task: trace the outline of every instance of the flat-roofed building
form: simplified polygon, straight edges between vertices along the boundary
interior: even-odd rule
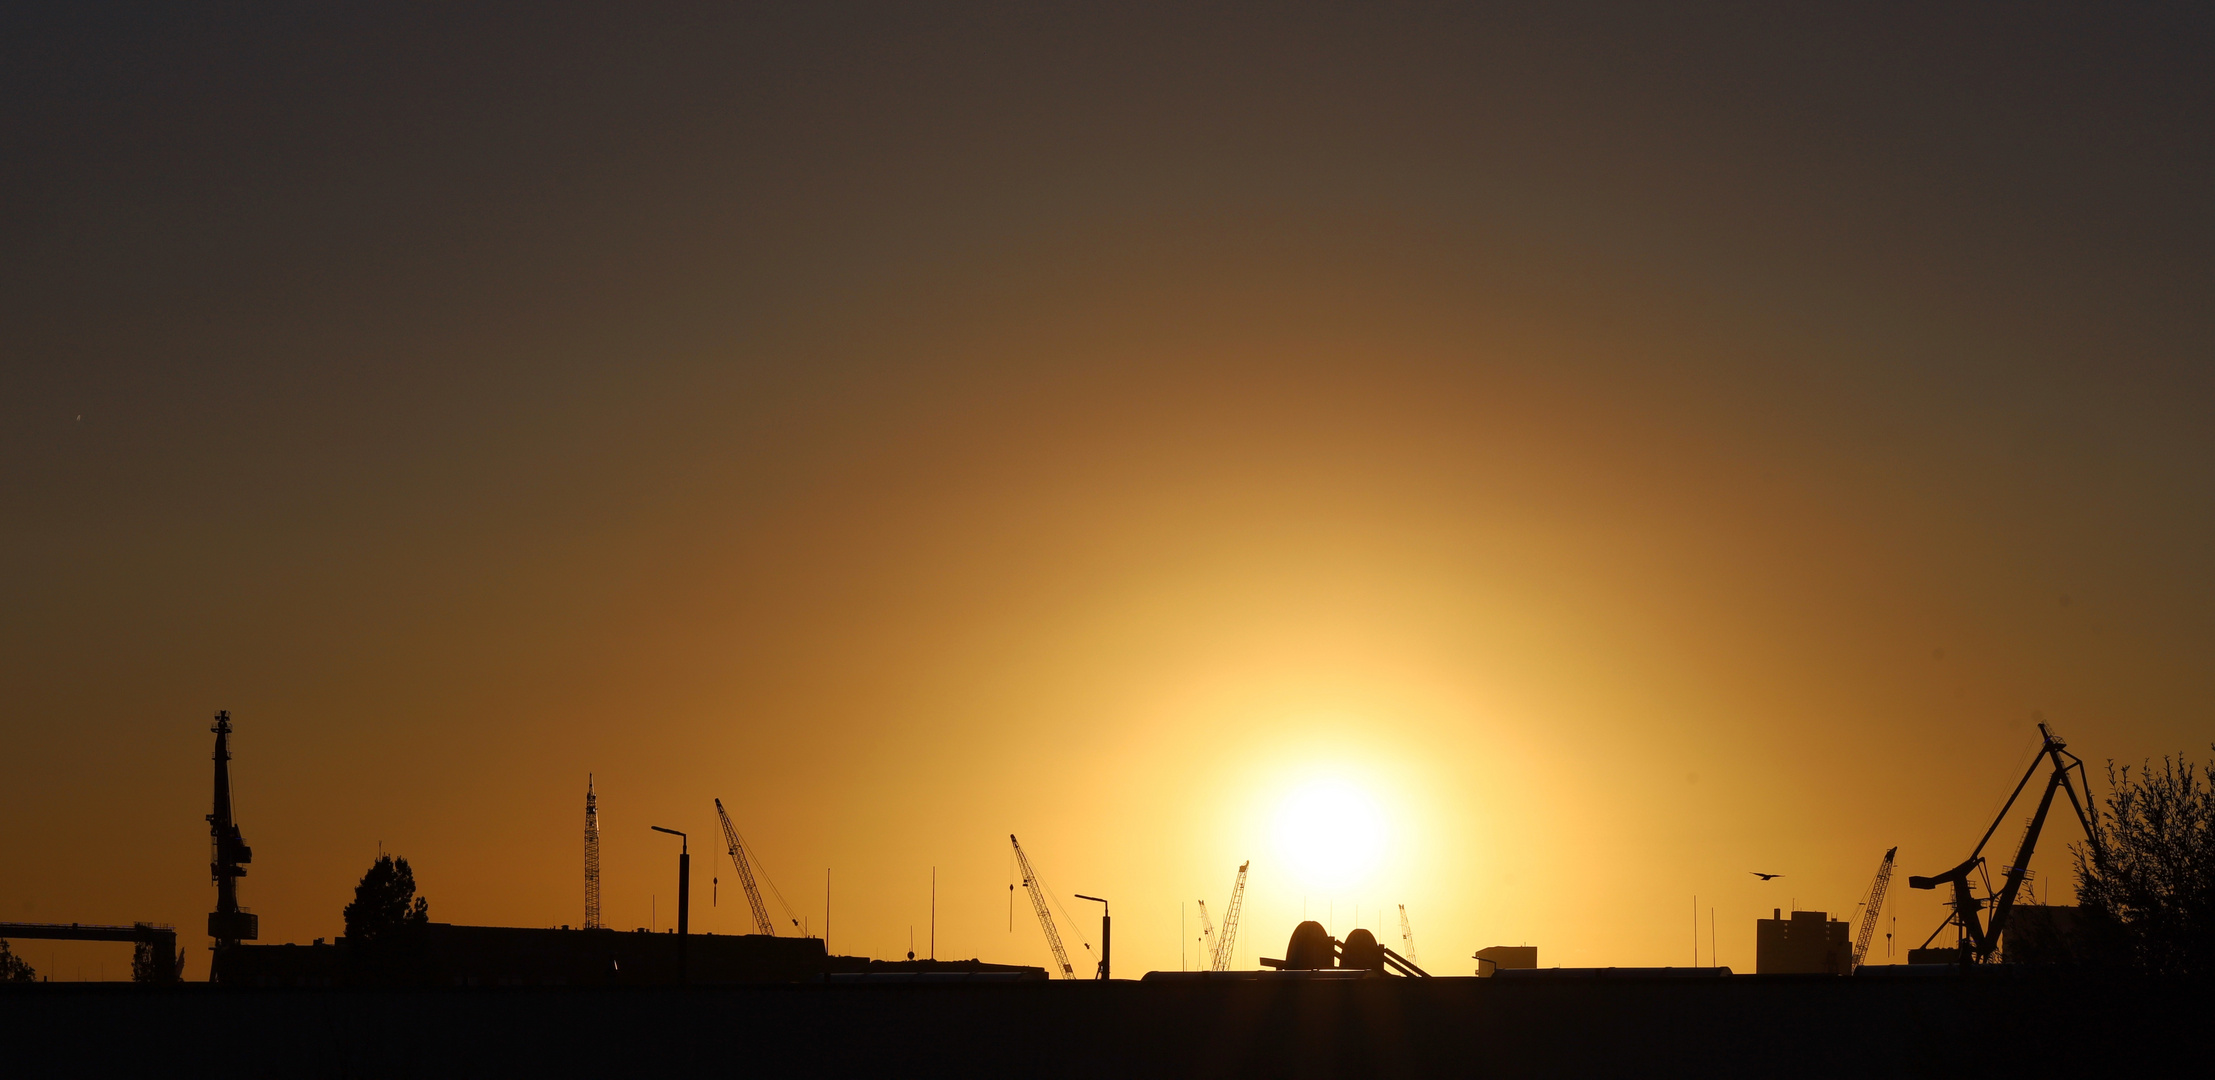
[[[1794,911],[1785,919],[1781,910],[1773,910],[1773,918],[1757,922],[1756,974],[1851,974],[1852,950],[1847,922],[1829,919],[1822,911]]]
[[[1489,977],[1500,969],[1535,969],[1537,965],[1537,948],[1532,946],[1493,946],[1481,949],[1473,955],[1479,962],[1477,973],[1478,977]]]

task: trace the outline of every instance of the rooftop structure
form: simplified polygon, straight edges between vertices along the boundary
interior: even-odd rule
[[[1777,909],[1771,919],[1757,921],[1756,974],[1851,974],[1853,966],[1853,948],[1847,923],[1829,918],[1822,911],[1793,911],[1788,919]]]

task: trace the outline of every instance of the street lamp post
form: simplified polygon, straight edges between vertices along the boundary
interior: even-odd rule
[[[1103,903],[1102,934],[1102,950],[1098,978],[1102,980],[1110,979],[1110,967],[1112,936],[1111,922],[1107,899],[1075,893],[1077,899]]]
[[[681,847],[678,868],[678,980],[681,984],[687,980],[686,952],[689,926],[689,864],[688,841],[684,832],[657,826],[650,826],[651,830],[679,836]]]

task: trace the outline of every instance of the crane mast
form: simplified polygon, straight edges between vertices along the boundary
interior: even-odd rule
[[[1878,924],[1879,914],[1885,899],[1897,849],[1896,846],[1887,851],[1873,880],[1867,904],[1852,955],[1852,968],[1857,969],[1863,964]]]
[[[1203,899],[1197,902],[1202,931],[1201,942],[1206,957],[1205,970],[1215,970],[1214,960],[1216,944],[1215,931]]]
[[[1234,954],[1236,934],[1243,903],[1243,895],[1250,860],[1239,867],[1233,890],[1226,910],[1219,942],[1216,947],[1211,971],[1228,971]]]
[[[210,730],[215,734],[213,801],[212,811],[206,818],[210,825],[212,854],[210,870],[218,891],[216,910],[208,915],[208,933],[222,948],[258,938],[258,917],[238,904],[237,879],[246,875],[252,854],[234,818],[229,765],[231,756],[227,740],[233,729],[227,710],[217,712]]]
[[[1039,880],[1015,836],[1011,833],[1010,840],[1026,890],[1063,979],[1074,979],[1073,968],[1052,917],[1042,885]]]
[[[1399,904],[1398,909],[1400,926],[1406,957],[1413,964],[1416,960],[1416,951],[1413,941],[1412,930],[1404,904]]]
[[[743,842],[729,818],[718,797],[715,804],[730,856],[739,876],[758,934],[776,936],[776,928],[768,914],[746,855]]]
[[[588,930],[602,929],[600,886],[600,834],[595,795],[592,777],[588,773],[588,789],[585,804],[585,827],[584,831],[585,853],[585,895],[584,928]]]

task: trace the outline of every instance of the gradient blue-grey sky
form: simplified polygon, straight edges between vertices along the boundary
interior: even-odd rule
[[[578,801],[591,770],[608,809],[610,918],[644,924],[665,868],[646,821],[709,831],[720,794],[805,908],[837,866],[852,951],[896,952],[939,866],[941,937],[963,955],[1040,962],[1037,932],[1006,931],[1004,835],[1021,832],[1063,890],[1115,896],[1133,969],[1173,966],[1177,902],[1222,895],[1239,860],[1256,859],[1250,938],[1265,953],[1301,905],[1406,903],[1442,955],[1530,939],[1551,962],[1678,962],[1684,896],[1721,903],[1723,962],[1751,963],[1750,918],[1776,904],[1849,905],[1887,845],[1917,874],[1953,864],[1986,824],[2040,716],[2094,761],[2206,748],[2215,731],[2215,176],[2215,26],[2202,5],[1930,5],[660,6],[15,5],[0,20],[0,672],[11,748],[0,770],[0,917],[200,923],[208,715],[237,717],[242,824],[259,857],[246,893],[276,940],[324,936],[378,841],[411,856],[438,918],[528,925],[576,922]],[[1341,887],[1291,880],[1268,824],[1301,784],[1336,777],[1372,794],[1393,831],[1368,879]],[[1940,912],[1916,893],[1899,908],[1919,939]],[[1739,881],[1750,868],[1790,872],[1785,895]],[[2040,880],[2066,889],[2057,845]]]

